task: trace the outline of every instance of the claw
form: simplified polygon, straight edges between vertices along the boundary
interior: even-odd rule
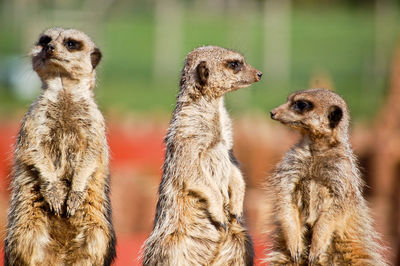
[[[295,263],[299,263],[299,256],[297,253],[293,258],[293,260]]]
[[[84,195],[83,192],[77,191],[71,191],[69,197],[67,201],[67,217],[69,217],[73,216],[81,205],[84,199]]]
[[[225,230],[223,231],[227,231],[227,227],[226,223],[221,223],[220,221],[219,225]]]
[[[242,222],[242,216],[236,215],[234,215],[237,222],[240,223]]]
[[[316,261],[316,257],[312,256],[309,256],[308,262],[309,260],[309,265],[314,265],[314,264]]]
[[[292,259],[294,263],[299,264],[301,256],[301,252],[300,251],[296,251],[296,252],[293,256],[292,254]]]
[[[62,183],[61,183],[57,181],[52,183],[47,182],[42,185],[41,191],[44,197],[48,204],[50,212],[52,212],[57,215],[60,215],[62,211],[62,207],[64,202],[65,196],[64,189]]]

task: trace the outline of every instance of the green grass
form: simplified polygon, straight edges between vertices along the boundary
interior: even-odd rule
[[[154,15],[151,11],[145,9],[138,12],[122,12],[118,9],[111,13],[98,31],[102,37],[100,44],[104,56],[98,71],[98,88],[96,88],[96,97],[102,109],[108,111],[117,110],[123,112],[171,112],[178,89],[179,74],[186,54],[195,47],[210,44],[218,45],[239,50],[246,56],[248,62],[263,71],[263,17],[262,10],[255,10],[251,15],[241,16],[238,12],[221,14],[203,13],[189,9],[183,11],[182,41],[179,61],[181,65],[176,69],[170,69],[171,74],[158,81],[153,74],[155,32]],[[267,72],[262,81],[246,89],[233,93],[227,97],[227,106],[233,113],[242,113],[250,110],[264,112],[284,102],[289,93],[296,90],[308,88],[311,76],[317,71],[321,70],[329,75],[333,82],[334,88],[347,100],[356,119],[370,119],[380,105],[387,85],[387,71],[378,77],[374,73],[375,57],[375,23],[373,9],[350,9],[343,7],[331,7],[329,8],[294,8],[291,15],[290,78],[288,82],[277,83],[270,79]],[[9,54],[16,53],[25,54],[17,43],[20,37],[14,32],[0,27],[0,36],[2,40],[0,47],[0,60]],[[14,109],[26,108],[26,101],[18,101],[6,90],[0,88],[0,114],[5,114]],[[390,42],[385,45],[388,49],[386,61],[389,67],[391,51],[395,48],[395,41],[400,23],[397,19],[387,30]]]

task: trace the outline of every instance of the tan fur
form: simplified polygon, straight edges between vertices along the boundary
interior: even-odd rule
[[[242,221],[245,184],[232,152],[233,145],[231,123],[230,119],[224,106],[223,95],[227,92],[246,87],[260,79],[262,74],[246,63],[242,55],[236,52],[213,46],[197,48],[188,55],[182,73],[179,93],[176,106],[166,138],[166,153],[163,176],[159,189],[159,197],[153,231],[145,243],[143,253],[143,265],[252,265],[253,258],[251,241],[245,229]],[[234,61],[238,63],[236,68]]]
[[[12,188],[5,245],[5,265],[110,265],[115,255],[115,237],[111,221],[109,194],[108,148],[106,140],[104,120],[93,98],[93,88],[95,84],[95,68],[101,57],[101,53],[84,33],[74,30],[66,30],[59,28],[52,28],[42,34],[32,52],[33,67],[43,82],[43,92],[31,106],[23,120],[17,141],[14,157]]]
[[[273,265],[386,265],[381,255],[382,248],[378,242],[378,237],[372,226],[372,222],[366,202],[362,195],[362,183],[356,161],[349,143],[349,114],[345,101],[335,93],[328,90],[318,89],[312,89],[293,93],[289,96],[287,102],[271,111],[271,117],[290,127],[300,130],[303,134],[302,139],[286,153],[284,158],[268,181],[268,193],[275,207],[274,217],[276,229],[274,235],[274,244],[267,260]],[[309,101],[306,105],[299,103]]]

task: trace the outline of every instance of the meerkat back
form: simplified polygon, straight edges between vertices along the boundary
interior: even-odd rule
[[[8,222],[5,243],[5,265],[110,265],[115,257],[115,236],[111,219],[111,209],[109,194],[108,147],[106,140],[104,119],[93,98],[93,91],[95,84],[95,69],[101,58],[101,53],[88,36],[81,32],[73,29],[51,28],[40,35],[39,39],[32,51],[32,67],[42,80],[42,92],[23,118],[15,149],[11,186],[12,190],[8,215]]]

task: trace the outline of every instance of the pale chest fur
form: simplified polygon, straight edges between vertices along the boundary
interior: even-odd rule
[[[104,120],[93,99],[88,95],[78,93],[74,93],[67,90],[46,90],[34,105],[22,128],[21,144],[29,149],[36,149],[39,145],[53,164],[58,176],[62,176],[66,179],[71,179],[77,166],[84,156],[85,150],[89,147],[90,143],[97,142],[101,142],[105,139],[104,132]],[[101,144],[99,148],[104,148]]]
[[[229,199],[228,190],[229,177],[233,166],[230,160],[229,151],[232,147],[232,136],[231,121],[224,106],[223,98],[221,98],[210,104],[209,102],[200,102],[185,107],[177,114],[172,126],[178,128],[170,132],[176,132],[174,138],[178,145],[187,145],[184,149],[191,161],[196,162],[193,166],[197,165],[198,170],[195,169],[191,172],[197,172],[203,177],[196,177],[193,181],[199,178],[204,178],[218,187],[220,191],[227,203]],[[187,160],[187,157],[176,156],[174,160]],[[187,144],[183,144],[185,140],[191,140]],[[191,182],[186,177],[184,182]],[[176,165],[182,165],[177,162]]]
[[[218,188],[219,187],[226,201],[230,200],[229,199],[228,192],[228,187],[229,179],[231,171],[232,164],[229,157],[229,151],[226,145],[222,142],[220,142],[211,149],[206,153],[202,154],[202,159],[200,162],[203,174],[209,175],[209,179],[218,184]]]
[[[331,194],[331,189],[329,181],[325,179],[324,173],[317,168],[313,158],[308,150],[303,150],[301,155],[298,153],[299,159],[294,161],[293,169],[298,169],[298,171],[292,175],[297,177],[293,178],[291,187],[293,188],[292,195],[292,200],[297,206],[299,210],[302,223],[313,226],[322,212],[328,209],[331,205],[333,200]]]
[[[212,164],[215,169],[213,169],[216,173],[216,177],[220,177],[221,181],[221,187],[223,190],[223,194],[228,198],[228,187],[229,179],[231,171],[232,163],[230,160],[229,152],[233,145],[232,132],[231,120],[224,106],[223,98],[219,103],[219,120],[220,134],[221,134],[219,143],[212,149],[210,149],[210,158],[214,158]]]
[[[311,179],[303,179],[299,185],[294,194],[295,200],[300,211],[301,220],[303,224],[308,224],[312,227],[322,212],[328,209],[331,204],[332,200],[330,196],[329,189],[323,184],[317,180]]]

